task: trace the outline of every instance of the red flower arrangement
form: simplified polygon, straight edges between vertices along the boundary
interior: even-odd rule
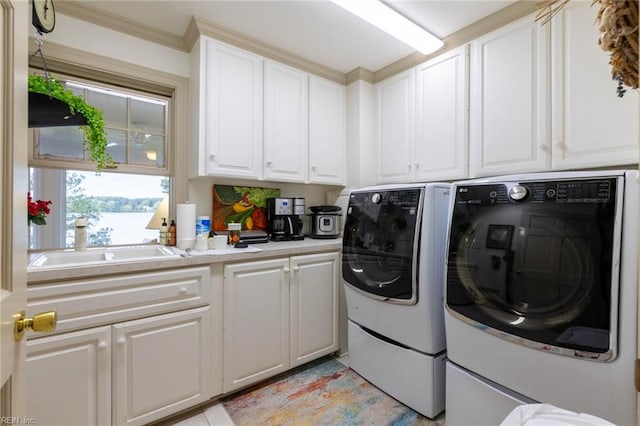
[[[33,201],[30,193],[28,193],[28,221],[29,225],[32,223],[38,225],[46,225],[45,217],[51,212],[48,206],[53,203],[50,201],[45,201],[39,200]]]

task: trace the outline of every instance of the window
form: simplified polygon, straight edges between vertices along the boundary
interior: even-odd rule
[[[107,150],[117,165],[116,167],[125,171],[137,171],[152,168],[164,173],[168,172],[167,155],[167,121],[170,99],[158,95],[144,94],[134,91],[126,91],[112,87],[68,80],[64,82],[66,88],[85,99],[89,104],[103,111],[108,142]],[[76,126],[40,128],[34,131],[34,141],[33,158],[34,162],[42,160],[50,164],[54,161],[87,163],[76,167],[91,169],[94,165],[88,161],[88,154],[83,147],[83,132]]]
[[[74,247],[74,221],[81,216],[88,218],[88,246],[100,246],[149,243],[158,239],[158,229],[150,222],[161,203],[171,192],[170,132],[172,97],[82,80],[66,79],[66,87],[103,112],[108,142],[108,151],[117,164],[115,170],[107,169],[96,175],[95,164],[89,161],[83,146],[83,133],[77,126],[38,128],[32,131],[33,141],[30,160],[30,191],[34,199],[51,200],[52,204],[44,226],[31,225],[29,248],[34,249]]]

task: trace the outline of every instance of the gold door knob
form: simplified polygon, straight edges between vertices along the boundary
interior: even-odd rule
[[[26,318],[25,311],[21,311],[14,317],[16,317],[14,325],[14,337],[16,341],[21,340],[26,332],[26,330],[30,328],[35,332],[50,332],[55,330],[57,321],[57,311],[52,311],[39,313],[30,318]]]

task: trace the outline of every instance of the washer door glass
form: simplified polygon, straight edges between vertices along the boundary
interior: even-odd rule
[[[607,183],[612,186],[606,201],[600,199],[594,202],[568,202],[555,199],[555,190],[548,192],[553,196],[540,200],[532,199],[525,202],[456,202],[454,206],[448,254],[447,289],[446,302],[449,310],[480,323],[515,336],[558,347],[598,353],[610,351],[610,341],[612,301],[612,263],[615,208],[615,179]],[[493,194],[505,193],[506,189],[490,188]],[[460,199],[470,197],[467,191]],[[482,199],[476,191],[475,199]]]
[[[421,200],[421,189],[406,190],[381,193],[360,193],[352,194],[347,212],[343,242],[343,277],[347,283],[371,295],[400,303],[415,303],[417,296],[415,286],[415,266],[414,253],[417,249],[416,235],[419,218],[418,213]]]

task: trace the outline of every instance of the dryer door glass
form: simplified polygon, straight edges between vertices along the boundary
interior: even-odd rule
[[[402,190],[362,192],[353,192],[350,197],[346,218],[343,242],[343,277],[346,282],[371,296],[401,303],[413,303],[417,300],[416,287],[416,266],[415,253],[417,253],[419,224],[423,189],[419,188]]]
[[[616,307],[612,286],[618,286],[613,251],[616,202],[616,178],[597,180],[566,181],[471,185],[457,187],[450,232],[446,300],[449,311],[510,335],[545,344],[547,348],[564,348],[595,353],[605,353],[611,350],[612,307]],[[514,201],[524,193],[524,198]]]

